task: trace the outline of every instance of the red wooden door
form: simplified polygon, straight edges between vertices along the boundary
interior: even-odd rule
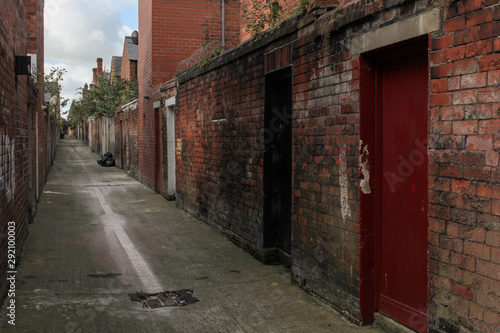
[[[399,322],[420,332],[427,332],[427,254],[428,244],[427,237],[428,169],[427,150],[428,118],[428,68],[426,43],[419,47],[408,49],[401,52],[383,55],[377,69],[377,134],[378,176],[377,247],[377,279],[375,308]]]

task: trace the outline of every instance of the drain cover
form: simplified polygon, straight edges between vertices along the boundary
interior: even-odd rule
[[[193,296],[193,290],[189,289],[183,289],[176,291],[166,291],[158,293],[149,294],[141,291],[134,294],[129,294],[130,299],[133,301],[140,301],[143,305],[143,307],[147,307],[152,309],[157,308],[164,307],[183,306],[195,303],[199,301],[196,297]]]

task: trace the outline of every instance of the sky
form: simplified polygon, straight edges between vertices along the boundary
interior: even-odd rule
[[[54,67],[64,68],[68,71],[63,77],[62,97],[70,99],[70,105],[72,99],[78,98],[77,89],[92,81],[92,68],[97,67],[96,58],[103,58],[104,69],[110,70],[112,56],[121,56],[123,51],[124,37],[129,36],[134,30],[138,30],[138,0],[45,0],[45,64],[44,69],[46,74]]]

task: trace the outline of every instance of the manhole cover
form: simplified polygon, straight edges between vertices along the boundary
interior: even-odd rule
[[[129,294],[130,299],[133,301],[138,301],[142,303],[143,307],[147,307],[152,309],[157,308],[164,307],[183,306],[195,303],[199,301],[196,297],[193,296],[193,290],[189,289],[183,289],[176,291],[165,291],[158,293],[149,294],[141,291],[134,294]]]

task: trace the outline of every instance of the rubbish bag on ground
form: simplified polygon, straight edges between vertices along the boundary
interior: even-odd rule
[[[102,166],[106,167],[110,167],[115,166],[115,161],[112,154],[110,152],[106,152],[102,157],[97,160],[97,163]]]

